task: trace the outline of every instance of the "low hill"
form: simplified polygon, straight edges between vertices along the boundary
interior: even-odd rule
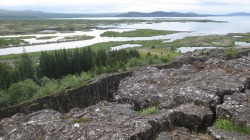
[[[156,12],[147,13],[135,12],[130,12],[118,15],[116,16],[119,17],[201,17],[212,16],[210,15],[206,15],[194,13],[189,13],[173,12],[168,12],[158,11]]]
[[[0,9],[0,19],[17,19],[38,18],[73,18],[90,17],[112,17],[116,15],[118,14],[109,13],[103,14],[75,14],[57,13],[49,13],[38,11],[27,10],[23,11],[7,10]]]

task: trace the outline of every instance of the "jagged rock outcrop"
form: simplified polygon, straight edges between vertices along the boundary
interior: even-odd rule
[[[250,50],[245,50],[234,55],[225,55],[223,50],[203,50],[192,53],[188,53],[167,65],[144,68],[122,75],[111,76],[111,79],[106,78],[97,80],[98,85],[93,81],[90,87],[83,87],[91,90],[83,92],[81,87],[70,91],[70,94],[57,96],[66,100],[56,100],[57,104],[55,108],[41,110],[36,112],[32,111],[22,112],[11,117],[1,120],[0,127],[0,139],[52,139],[108,139],[132,139],[151,140],[156,139],[160,140],[167,139],[179,140],[180,139],[189,140],[196,139],[200,140],[225,139],[250,139],[250,136],[222,130],[211,127],[217,118],[227,118],[237,124],[249,127],[250,123]],[[152,106],[158,109],[155,114],[148,115],[140,112],[139,110]],[[98,101],[107,100],[113,96],[112,102],[103,101],[96,104]],[[211,58],[207,60],[203,56],[208,54]],[[88,102],[85,106],[84,102],[85,97]],[[116,82],[120,82],[119,87]],[[109,83],[100,83],[100,81],[105,82]],[[55,104],[52,101],[50,105]],[[22,108],[26,106],[21,104]],[[101,92],[105,93],[103,96]],[[29,105],[33,103],[26,103]]]
[[[143,139],[148,140],[153,139],[157,132],[161,129],[159,125],[165,122],[167,127],[167,120],[164,120],[166,114],[162,113],[158,116],[150,117],[139,113],[131,109],[131,105],[127,104],[109,103],[105,101],[93,106],[91,106],[84,109],[77,108],[73,109],[67,114],[61,114],[56,111],[47,109],[36,112],[29,115],[19,114],[14,115],[12,118],[4,119],[0,122],[3,124],[3,129],[1,134],[5,134],[3,139],[14,140],[18,139],[23,140],[31,139],[33,140],[37,139],[58,140],[79,139],[83,140],[88,139],[112,140],[123,139]]]

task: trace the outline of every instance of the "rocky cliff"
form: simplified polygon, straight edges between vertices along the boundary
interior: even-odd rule
[[[250,127],[250,50],[243,50],[238,53],[225,55],[224,50],[203,50],[192,53],[188,53],[167,65],[161,66],[144,68],[131,72],[120,74],[111,75],[94,81],[88,85],[71,90],[68,94],[64,95],[51,96],[22,104],[18,106],[1,110],[0,115],[2,119],[0,125],[0,139],[27,139],[34,140],[39,139],[57,140],[77,139],[82,140],[89,139],[112,140],[120,139],[163,140],[172,139],[176,140],[183,139],[202,139],[206,140],[215,139],[230,139],[249,140],[250,136],[242,134],[217,129],[212,126],[216,119],[223,118],[227,118],[239,125]],[[138,111],[151,106],[157,107],[158,111],[152,114],[146,114]]]

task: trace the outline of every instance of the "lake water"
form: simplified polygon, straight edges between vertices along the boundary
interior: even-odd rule
[[[238,46],[246,47],[250,47],[250,43],[244,42],[235,42],[235,45]]]
[[[177,52],[184,53],[191,51],[191,52],[198,49],[214,49],[219,47],[181,47],[177,49]]]
[[[144,18],[112,18],[80,18],[83,20],[94,20],[92,19],[107,20],[105,19],[113,20],[128,19],[135,20],[139,19],[152,20],[152,25],[145,22],[133,24],[122,24],[99,26],[102,28],[113,28],[111,29],[93,29],[90,31],[78,31],[71,33],[66,33],[44,34],[40,34],[28,35],[31,36],[41,37],[48,36],[58,36],[51,39],[44,40],[30,39],[25,40],[31,43],[37,43],[54,42],[66,36],[82,35],[93,36],[96,38],[90,40],[78,41],[58,43],[38,45],[28,46],[24,46],[27,52],[37,52],[43,50],[43,51],[48,50],[53,50],[65,48],[70,48],[83,47],[103,42],[116,41],[121,41],[144,40],[162,40],[166,42],[173,41],[177,39],[181,39],[190,36],[197,36],[213,34],[241,33],[250,32],[250,17],[199,17],[177,18]],[[137,29],[148,29],[167,30],[182,31],[184,32],[168,35],[157,36],[151,37],[102,37],[99,35],[106,31],[117,31],[119,32],[135,30]],[[220,23],[208,22],[210,23],[200,22],[168,22],[154,23],[153,21],[158,20],[174,20],[172,19],[185,20],[197,20],[206,19],[220,21],[225,21],[227,22]],[[23,52],[23,47],[15,47],[13,48],[0,49],[0,55],[14,54],[18,54]],[[4,36],[7,37],[17,37],[15,36]]]
[[[115,46],[117,47],[112,47],[111,50],[118,50],[128,48],[139,47],[143,45],[137,44],[123,44],[125,45]]]

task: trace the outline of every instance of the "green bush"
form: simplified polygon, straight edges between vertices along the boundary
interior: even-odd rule
[[[127,64],[127,67],[142,67],[147,65],[148,64],[147,61],[146,61],[142,59],[133,58],[129,60]]]
[[[93,77],[93,74],[90,72],[83,72],[79,75],[69,75],[61,79],[56,80],[52,79],[52,80],[46,77],[43,77],[41,81],[41,86],[39,90],[34,94],[33,98],[38,98],[43,97],[49,95],[61,93],[65,93],[62,91],[65,91],[67,89],[76,87],[82,84]]]
[[[216,128],[225,130],[232,131],[244,134],[250,135],[250,129],[249,127],[237,125],[235,124],[231,121],[227,119],[218,119],[215,123],[214,125]]]
[[[33,80],[27,79],[27,80],[16,83],[11,85],[9,89],[8,90],[9,97],[9,101],[11,105],[17,104],[30,99],[32,98],[34,94],[38,91],[39,87],[39,86],[34,83]]]
[[[58,84],[58,82],[56,81],[51,80],[51,81],[46,83],[40,87],[40,88],[33,96],[33,98],[37,98],[42,97],[49,95],[55,94],[59,92],[60,91],[58,87],[59,87]]]
[[[7,107],[9,104],[9,95],[4,91],[0,91],[0,108]]]

